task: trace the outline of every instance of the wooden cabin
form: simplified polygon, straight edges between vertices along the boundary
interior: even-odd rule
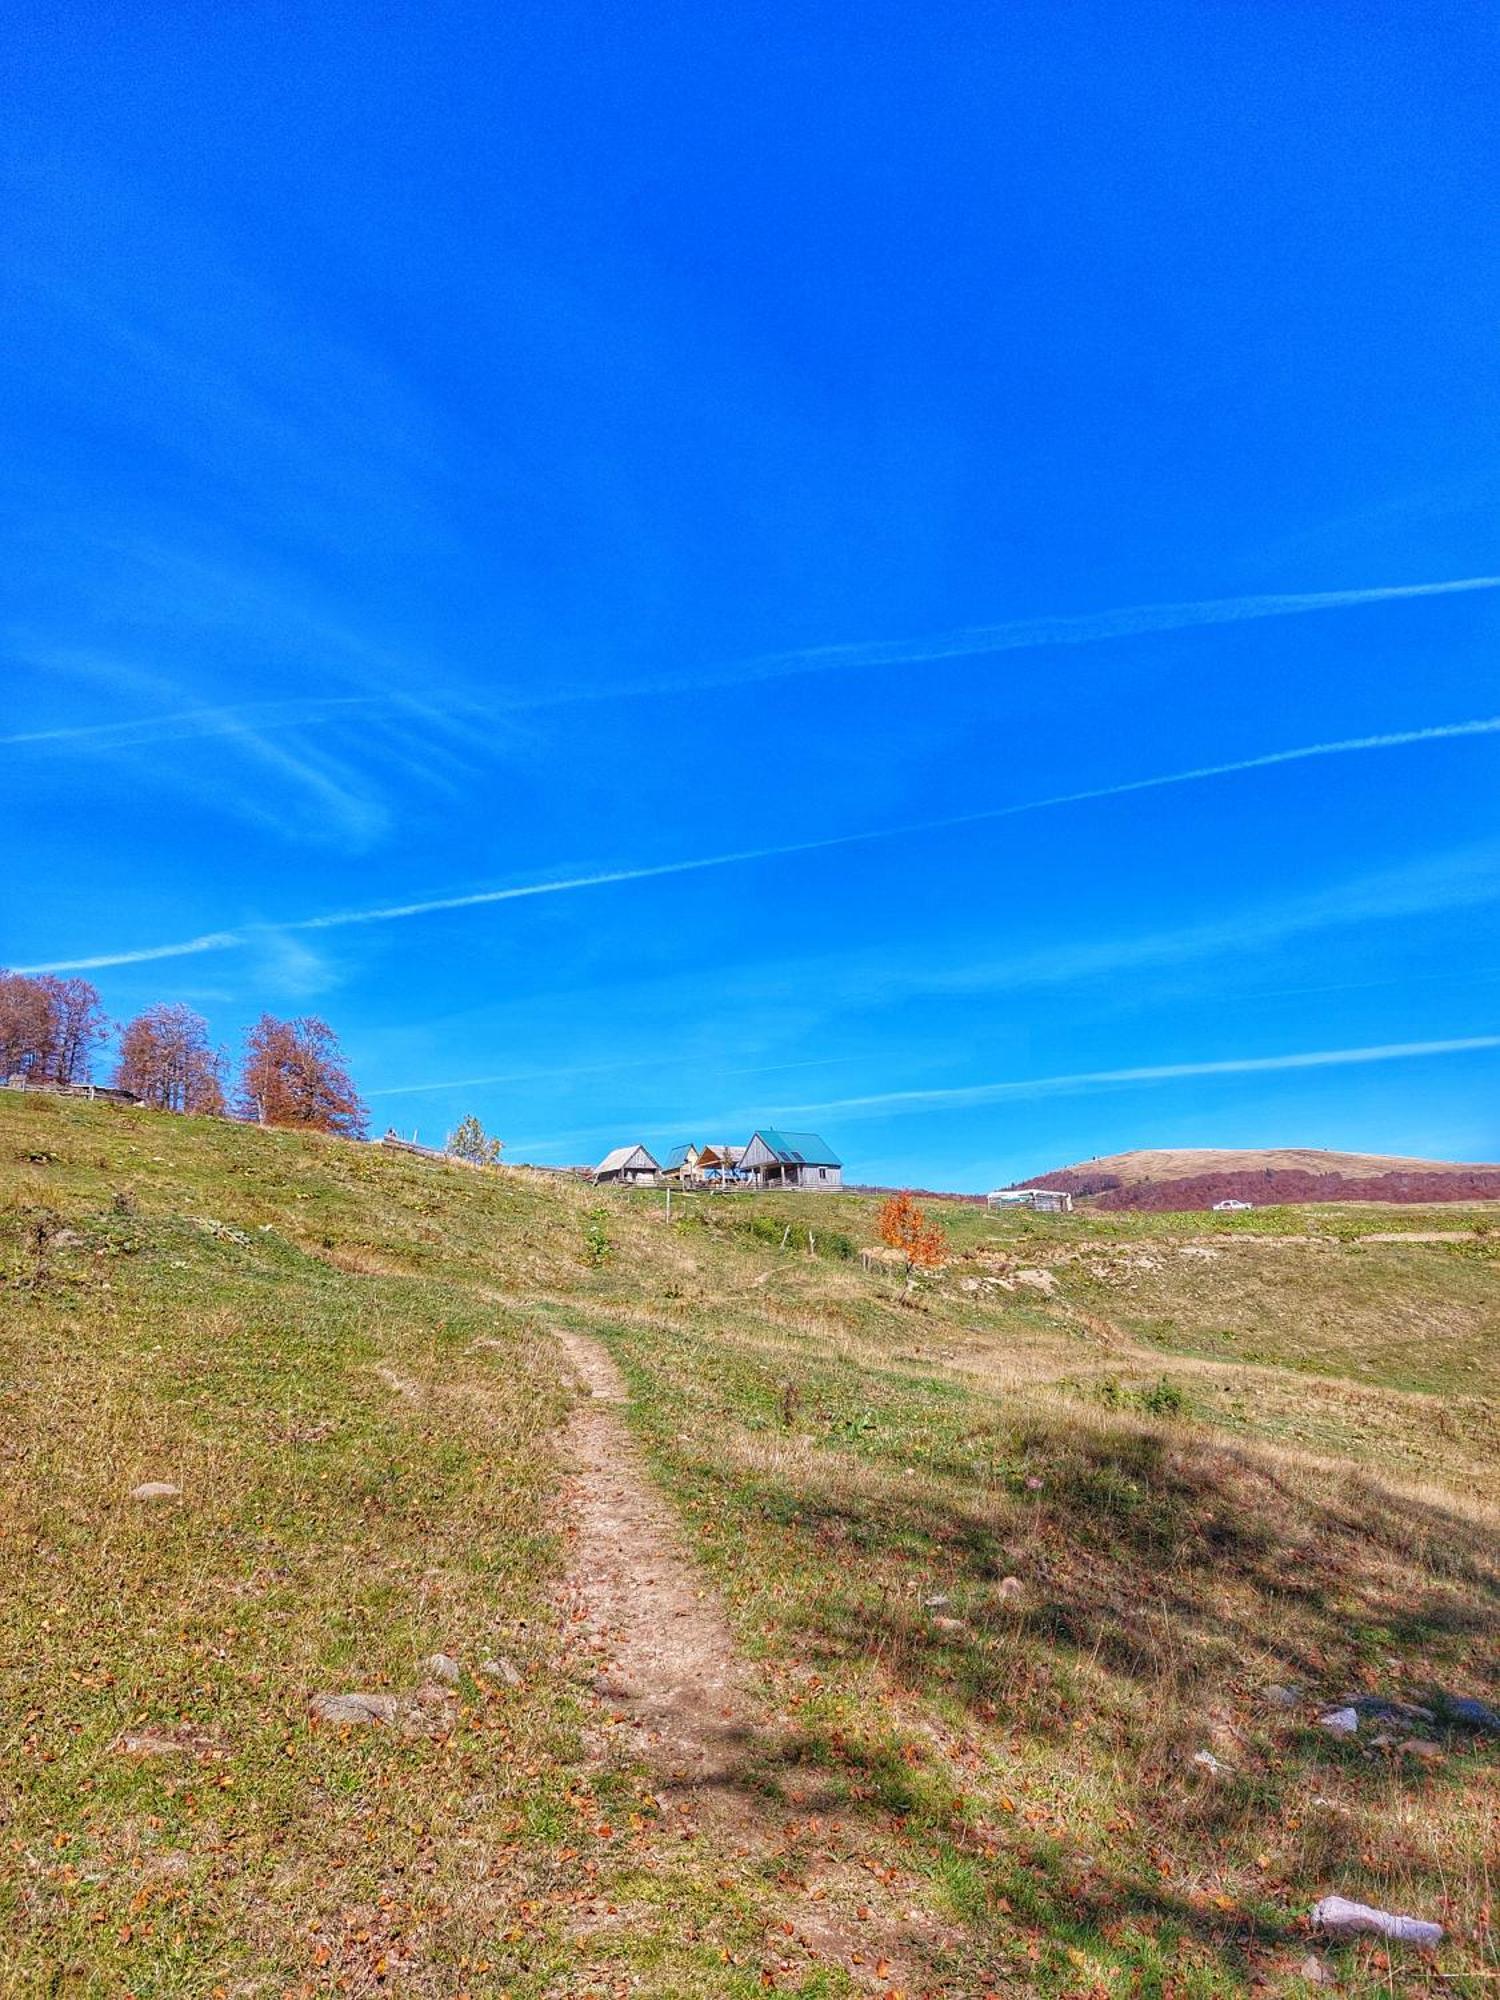
[[[819,1135],[811,1133],[791,1133],[762,1128],[754,1134],[738,1159],[738,1172],[753,1179],[758,1188],[794,1187],[827,1191],[842,1186],[842,1163]]]
[[[654,1185],[659,1178],[661,1170],[657,1161],[642,1144],[637,1143],[618,1147],[609,1152],[594,1170],[595,1183],[619,1183],[635,1185]]]

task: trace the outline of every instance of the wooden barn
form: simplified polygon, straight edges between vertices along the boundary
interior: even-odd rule
[[[761,1128],[752,1137],[740,1156],[737,1169],[761,1188],[794,1187],[823,1190],[836,1189],[842,1185],[842,1163],[819,1135],[811,1133],[791,1133]]]
[[[655,1185],[660,1175],[659,1163],[642,1144],[619,1146],[609,1152],[594,1170],[595,1183],[613,1182],[638,1185]]]

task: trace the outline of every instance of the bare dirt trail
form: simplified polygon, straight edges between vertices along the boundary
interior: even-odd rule
[[[756,1738],[745,1677],[723,1615],[681,1550],[667,1505],[651,1488],[617,1412],[629,1400],[618,1369],[602,1345],[569,1330],[554,1328],[583,1394],[570,1420],[567,1441],[571,1470],[564,1493],[575,1527],[565,1598],[570,1635],[584,1634],[599,1665],[593,1689],[616,1717],[638,1733],[637,1751],[657,1772],[677,1816],[694,1825],[707,1820],[734,1826],[758,1803],[745,1794],[740,1773]]]
[[[615,1723],[631,1731],[630,1749],[652,1770],[668,1834],[684,1839],[702,1838],[744,1859],[776,1861],[788,1920],[767,1945],[806,1964],[840,1966],[868,1991],[912,1996],[949,1990],[927,1968],[944,1930],[926,1911],[908,1905],[912,1885],[879,1882],[859,1865],[857,1832],[822,1795],[817,1775],[782,1766],[777,1797],[751,1781],[750,1771],[778,1753],[778,1732],[757,1699],[718,1600],[685,1549],[669,1505],[655,1490],[619,1412],[630,1399],[619,1370],[602,1343],[549,1321],[581,1391],[565,1437],[570,1470],[563,1490],[574,1528],[562,1606],[567,1644],[576,1649],[581,1634],[593,1660],[593,1696]]]

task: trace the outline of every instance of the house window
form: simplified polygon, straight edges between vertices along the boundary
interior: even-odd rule
[[[826,1170],[822,1168],[819,1168],[818,1173],[820,1181],[826,1180]]]

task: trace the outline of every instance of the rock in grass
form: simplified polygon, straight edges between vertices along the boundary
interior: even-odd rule
[[[1000,1598],[1013,1600],[1019,1598],[1023,1593],[1024,1587],[1020,1579],[1012,1575],[1008,1575],[999,1582],[997,1589],[997,1594]]]
[[[484,1659],[479,1670],[487,1678],[496,1679],[513,1688],[523,1685],[523,1677],[513,1663],[503,1656]]]
[[[1265,1699],[1272,1706],[1284,1709],[1293,1709],[1299,1705],[1300,1697],[1296,1689],[1278,1684],[1271,1684],[1265,1690]]]
[[[1319,1727],[1336,1737],[1347,1738],[1356,1735],[1359,1727],[1359,1714],[1352,1706],[1329,1711],[1319,1717]]]
[[[147,1481],[140,1484],[131,1491],[130,1498],[135,1501],[147,1503],[158,1503],[181,1498],[181,1488],[175,1484],[163,1481]]]
[[[1468,1697],[1444,1699],[1445,1718],[1455,1725],[1474,1730],[1500,1734],[1500,1714],[1480,1700]]]
[[[1209,1750],[1205,1748],[1195,1753],[1191,1761],[1196,1766],[1201,1767],[1215,1775],[1221,1774],[1226,1768],[1216,1756]]]
[[[1407,1915],[1391,1913],[1335,1896],[1321,1899],[1311,1912],[1313,1925],[1332,1938],[1347,1939],[1362,1935],[1378,1936],[1390,1942],[1407,1943],[1423,1949],[1436,1948],[1444,1934],[1442,1925]]]
[[[436,1680],[450,1686],[457,1685],[461,1679],[462,1669],[458,1660],[442,1652],[437,1652],[427,1658],[423,1663],[424,1669]]]
[[[309,1705],[313,1719],[334,1724],[360,1726],[393,1721],[399,1716],[401,1705],[397,1697],[378,1693],[320,1693],[312,1696]]]
[[[1417,1722],[1431,1723],[1436,1719],[1433,1710],[1418,1705],[1380,1696],[1349,1696],[1346,1702],[1365,1720],[1410,1727]]]
[[[1306,1982],[1313,1985],[1330,1986],[1337,1984],[1336,1976],[1328,1965],[1313,1952],[1306,1957],[1299,1968],[1299,1975]]]

